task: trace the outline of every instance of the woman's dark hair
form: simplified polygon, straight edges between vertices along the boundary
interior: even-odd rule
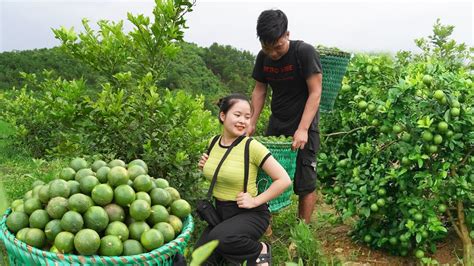
[[[248,97],[242,94],[237,93],[233,93],[218,100],[217,106],[219,107],[219,111],[218,118],[220,123],[222,124],[223,122],[220,118],[220,114],[222,111],[225,115],[231,109],[234,104],[240,100],[246,101],[250,104]]]
[[[272,45],[282,37],[287,31],[288,24],[288,20],[285,14],[280,10],[264,10],[259,16],[257,22],[257,35],[259,39],[263,44],[267,44]]]

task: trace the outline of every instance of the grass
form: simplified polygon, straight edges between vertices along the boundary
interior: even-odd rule
[[[317,232],[321,227],[328,226],[329,223],[327,219],[319,219],[309,225],[307,225],[297,218],[297,196],[293,195],[292,204],[288,207],[278,212],[272,214],[272,235],[264,237],[263,241],[269,242],[272,245],[273,261],[276,265],[282,265],[287,262],[299,263],[303,265],[338,265],[336,261],[329,260],[323,252],[318,239]]]
[[[13,145],[11,138],[15,131],[8,124],[3,121],[0,121],[0,185],[4,188],[7,200],[11,202],[15,199],[21,198],[31,187],[32,183],[37,180],[42,180],[46,182],[53,179],[58,173],[65,162],[60,160],[44,161],[46,160],[32,158],[30,154],[25,150],[18,147],[18,145]]]
[[[3,214],[8,207],[9,205],[9,200],[8,200],[4,189],[2,184],[0,182],[0,210],[2,214]],[[3,265],[7,265],[7,260],[5,248],[3,244],[4,243],[0,241],[0,264]]]
[[[277,213],[272,214],[272,218],[271,225],[273,233],[270,237],[265,237],[263,241],[269,242],[272,246],[273,260],[276,264],[281,263],[292,260],[294,251],[290,246],[291,244],[291,239],[290,228],[297,224],[297,216],[296,218],[297,208],[295,203],[293,200],[293,204]]]
[[[8,147],[8,138],[13,132],[9,126],[4,122],[0,120],[0,181],[1,179],[0,186],[0,212],[3,214],[8,207],[10,202],[10,200],[4,188],[4,181],[6,181],[4,175],[3,164],[14,154],[8,154],[12,151]],[[8,265],[8,260],[6,251],[3,242],[0,242],[0,264],[4,265]]]
[[[8,207],[10,203],[10,201],[7,197],[5,190],[2,183],[0,183],[0,213],[4,213]]]
[[[33,182],[37,180],[42,180],[46,182],[53,179],[58,174],[60,170],[67,162],[59,160],[46,161],[42,159],[38,159],[32,158],[30,154],[25,150],[20,148],[11,141],[14,130],[10,125],[0,120],[0,211],[3,214],[13,200],[22,198],[25,193],[30,190]],[[0,265],[8,265],[8,260],[6,251],[2,242],[0,240]]]

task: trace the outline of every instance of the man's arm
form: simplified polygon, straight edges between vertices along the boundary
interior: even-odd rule
[[[308,98],[306,102],[303,114],[300,122],[298,128],[293,137],[292,149],[303,149],[308,139],[308,131],[315,116],[319,108],[322,90],[322,73],[318,73],[312,75],[306,80],[308,88]]]
[[[266,97],[267,89],[267,85],[268,84],[257,81],[254,89],[252,93],[251,103],[253,111],[252,118],[251,116],[249,128],[247,131],[247,135],[249,136],[253,134],[254,134],[256,127],[257,122],[264,105]]]

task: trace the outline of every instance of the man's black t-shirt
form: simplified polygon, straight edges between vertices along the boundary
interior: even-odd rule
[[[272,114],[270,118],[269,126],[280,135],[293,135],[297,128],[302,117],[307,99],[309,94],[306,79],[313,74],[318,73],[322,73],[322,69],[319,56],[314,47],[301,41],[290,41],[290,46],[288,52],[278,60],[274,61],[262,51],[259,52],[253,71],[253,78],[257,81],[271,85],[272,91],[272,97],[271,108]],[[319,111],[309,129],[317,130],[319,118]]]

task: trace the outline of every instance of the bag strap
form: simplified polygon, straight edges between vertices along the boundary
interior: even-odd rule
[[[250,165],[249,158],[249,149],[250,143],[253,139],[252,138],[248,138],[248,140],[246,141],[244,153],[244,193],[248,192],[247,191],[248,180],[249,174],[249,163]]]
[[[299,51],[300,47],[303,42],[304,41],[296,41],[295,46],[296,44],[295,49],[296,59],[298,67],[298,72],[302,78],[304,78],[302,66],[301,61],[299,57]]]
[[[218,139],[219,139],[220,135],[216,135],[211,141],[211,142],[207,150],[207,154],[209,157],[209,155],[211,151]]]
[[[216,169],[213,176],[210,187],[208,191],[207,196],[208,200],[211,200],[212,195],[212,191],[214,187],[217,180],[217,176],[220,169],[224,161],[234,147],[240,143],[245,137],[245,135],[241,136],[239,136],[231,145],[227,150],[223,156]]]

